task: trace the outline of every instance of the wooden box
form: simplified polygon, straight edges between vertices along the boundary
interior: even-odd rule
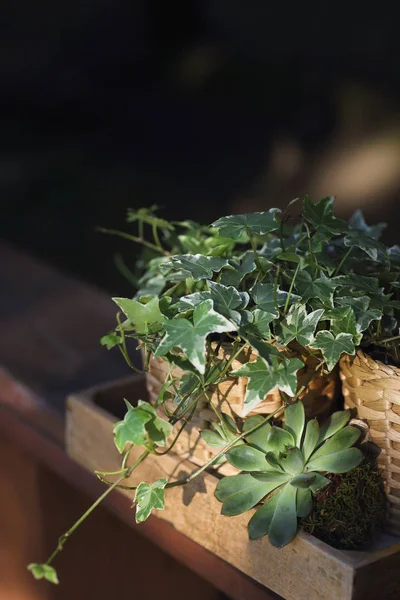
[[[219,474],[215,471],[205,473],[185,486],[174,487],[166,491],[166,510],[154,512],[155,517],[169,521],[176,529],[281,596],[289,600],[398,600],[400,596],[400,539],[382,535],[375,548],[367,552],[339,551],[307,534],[301,533],[283,549],[274,548],[266,538],[249,542],[246,526],[252,512],[235,517],[220,516],[221,504],[213,497]],[[114,423],[122,418],[124,411],[123,396],[132,401],[146,398],[145,383],[143,376],[136,376],[126,380],[91,389],[68,398],[67,435],[67,450],[70,456],[90,471],[98,470],[111,471],[120,468],[120,456],[114,446],[112,430]],[[194,465],[178,454],[169,454],[162,457],[149,456],[132,475],[128,485],[134,485],[142,481],[150,483],[161,476],[172,480],[194,471]],[[135,460],[143,451],[134,447],[130,460]],[[121,490],[118,492],[132,497],[133,492]]]

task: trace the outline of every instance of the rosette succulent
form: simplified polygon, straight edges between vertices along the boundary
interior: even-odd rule
[[[245,438],[246,443],[231,448],[226,455],[227,460],[235,467],[241,470],[240,474],[225,477],[218,483],[215,494],[216,498],[222,502],[222,515],[233,516],[246,512],[265,500],[252,516],[248,525],[249,539],[256,539],[266,535],[274,546],[281,547],[287,544],[295,537],[298,525],[298,518],[307,517],[312,509],[314,494],[330,483],[326,473],[346,473],[360,464],[363,459],[363,455],[360,449],[353,447],[359,438],[361,432],[358,428],[347,425],[350,417],[349,411],[337,411],[320,427],[316,419],[305,422],[305,414],[303,405],[299,400],[287,407],[285,411],[285,423],[283,427],[278,427],[267,422]],[[262,417],[254,416],[246,419],[245,426],[247,430],[253,428]]]

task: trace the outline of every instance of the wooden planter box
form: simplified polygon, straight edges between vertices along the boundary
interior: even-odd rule
[[[164,511],[156,511],[154,515],[171,523],[176,529],[246,574],[288,600],[399,600],[400,596],[400,539],[383,534],[375,549],[366,552],[339,551],[309,535],[301,533],[284,549],[274,548],[266,538],[250,542],[248,538],[247,524],[252,512],[235,517],[220,516],[221,504],[213,497],[218,478],[218,472],[207,472],[186,485],[169,489],[166,493],[166,507]],[[72,458],[90,471],[98,470],[109,471],[119,469],[120,456],[114,446],[112,430],[114,423],[122,418],[124,411],[123,396],[130,400],[147,399],[144,377],[135,376],[68,397],[67,436],[67,451]],[[149,456],[132,475],[127,484],[134,485],[141,481],[151,482],[162,476],[172,480],[194,471],[194,465],[178,454],[171,454],[160,457]],[[131,451],[131,461],[142,453],[141,447]],[[133,491],[118,490],[132,498]]]

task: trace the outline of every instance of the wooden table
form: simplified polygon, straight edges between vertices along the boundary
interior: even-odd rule
[[[0,243],[0,383],[0,438],[17,445],[20,450],[41,466],[63,478],[73,488],[84,492],[94,499],[102,492],[103,486],[96,478],[69,459],[64,450],[64,400],[67,394],[127,374],[128,370],[119,354],[107,351],[99,345],[99,338],[114,326],[115,309],[107,294],[52,269],[10,246]],[[117,492],[106,499],[107,508],[140,534],[208,582],[234,600],[266,600],[278,597],[175,530],[168,523],[151,516],[147,522],[138,526],[134,522],[131,503]],[[46,597],[31,595],[26,598]],[[96,546],[90,549],[96,555]]]

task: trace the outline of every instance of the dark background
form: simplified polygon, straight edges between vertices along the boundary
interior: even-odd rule
[[[291,198],[309,193],[315,198],[336,194],[338,212],[345,215],[362,206],[371,219],[389,220],[388,241],[397,242],[397,206],[400,188],[399,38],[395,16],[379,5],[348,3],[344,10],[334,3],[268,3],[263,0],[140,0],[136,1],[88,0],[51,1],[3,0],[0,11],[0,115],[1,121],[0,176],[1,210],[0,236],[70,272],[120,295],[131,290],[114,265],[118,253],[132,266],[137,249],[132,245],[96,232],[97,225],[123,229],[126,208],[156,203],[163,206],[166,218],[194,218],[206,223],[225,213],[285,205]]]

